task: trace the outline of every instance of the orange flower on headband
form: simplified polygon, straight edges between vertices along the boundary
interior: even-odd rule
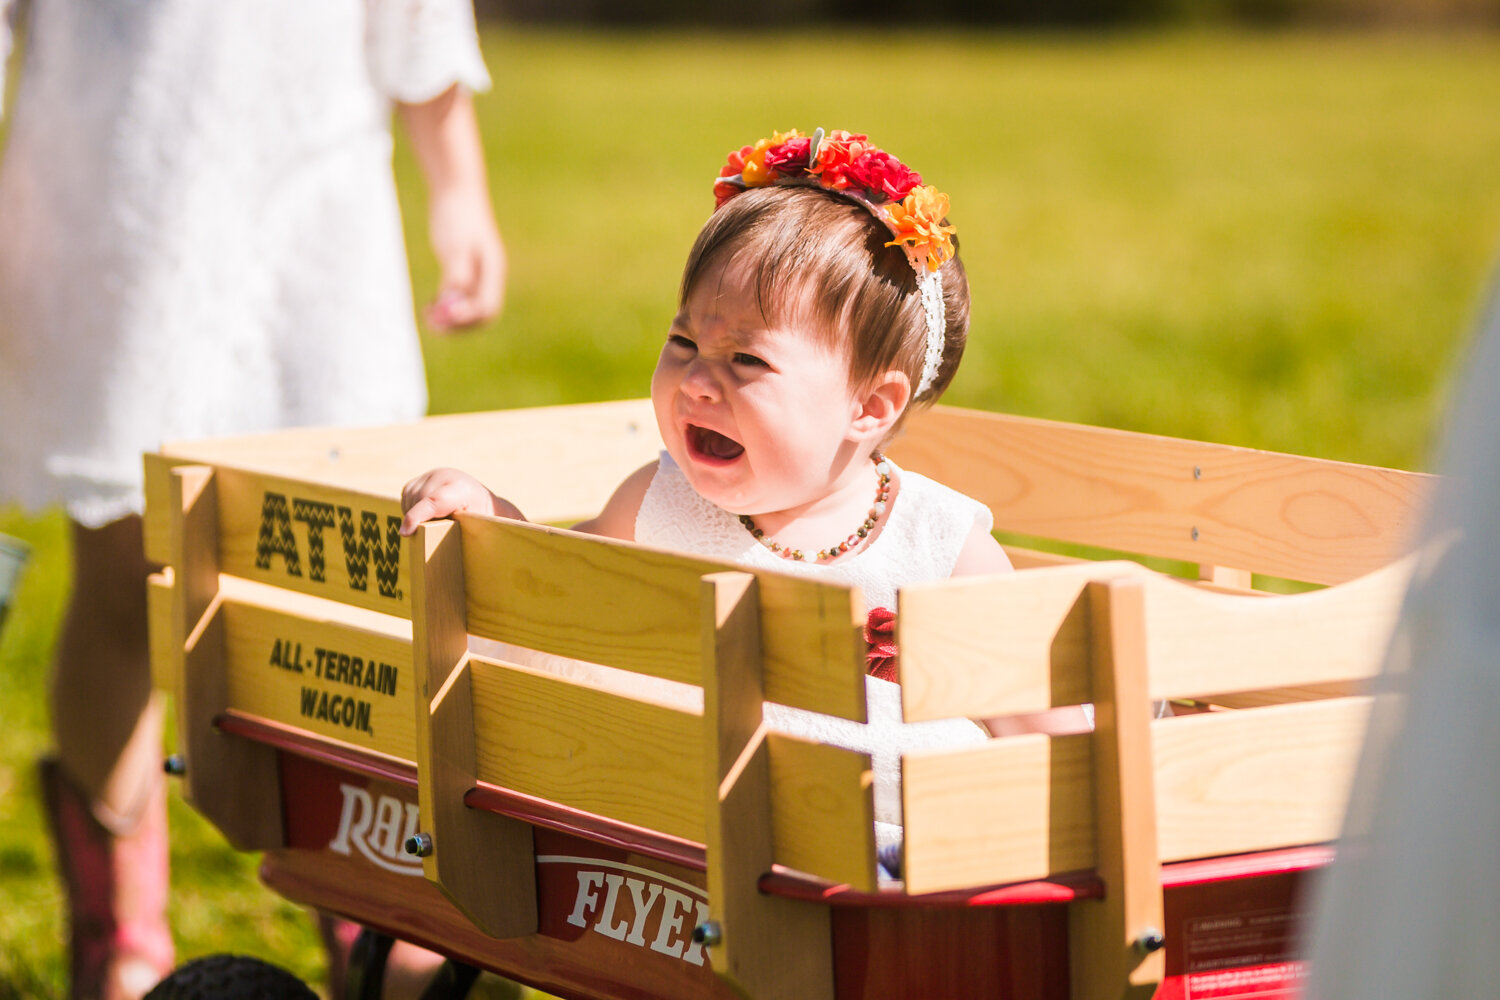
[[[901,245],[912,250],[926,250],[926,266],[929,271],[935,271],[947,260],[953,256],[952,235],[955,231],[954,227],[943,224],[949,208],[949,197],[930,186],[916,186],[901,202],[889,205],[886,209],[890,225],[896,238],[886,246]]]
[[[903,246],[916,270],[935,271],[954,254],[951,226],[944,225],[949,198],[932,187],[923,187],[921,176],[890,154],[872,144],[866,135],[840,130],[817,130],[809,137],[797,131],[779,132],[730,154],[715,183],[716,209],[746,188],[780,185],[817,186],[840,193],[863,205],[890,229],[896,238],[886,246]]]

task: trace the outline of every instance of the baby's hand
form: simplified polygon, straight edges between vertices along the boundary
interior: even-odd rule
[[[473,477],[457,469],[439,468],[420,475],[407,483],[402,489],[402,504],[405,514],[399,533],[410,536],[418,525],[426,521],[448,517],[456,512],[467,511],[523,519],[521,512],[507,501],[494,494]]]

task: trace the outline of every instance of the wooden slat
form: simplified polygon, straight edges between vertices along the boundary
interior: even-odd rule
[[[999,739],[961,750],[915,752],[904,755],[902,772],[905,836],[904,874],[908,893],[923,893],[963,887],[1038,879],[1054,873],[1090,868],[1095,864],[1092,753],[1087,734],[1055,738],[1035,734]]]
[[[409,618],[411,575],[397,531],[401,513],[399,499],[357,493],[310,482],[222,467],[216,469],[220,513],[218,542],[221,572],[387,614]]]
[[[1431,477],[1399,471],[1121,431],[941,407],[912,416],[907,432],[890,449],[894,460],[988,503],[1002,531],[1235,568],[1330,585],[1369,573],[1400,555],[1413,538]]]
[[[1137,575],[1146,581],[1151,696],[1155,699],[1228,696],[1221,704],[1266,704],[1332,694],[1378,672],[1415,560],[1415,554],[1358,580],[1302,594],[1225,593],[1155,574],[1133,563],[1082,563],[987,578],[957,579],[903,589],[898,624],[906,718],[913,721],[957,716],[988,717],[1033,711],[1089,700],[1081,669],[1086,657],[1086,627],[1078,596],[1088,580]],[[1248,692],[1266,692],[1247,701],[1240,697]]]
[[[1108,997],[1149,999],[1164,976],[1165,965],[1159,942],[1149,953],[1136,944],[1148,937],[1161,939],[1165,927],[1158,844],[1151,734],[1152,713],[1147,691],[1146,586],[1142,578],[1092,582],[1087,586],[1092,653],[1090,658],[1095,716],[1093,734],[1096,870],[1105,888],[1104,899],[1069,908],[1070,986],[1074,1000],[1097,1000]]]
[[[1158,720],[1152,724],[1159,852],[1163,862],[1326,842],[1337,837],[1368,713],[1369,698],[1349,698]],[[975,748],[906,754],[903,763],[907,890],[917,892],[1030,879],[1094,866],[1091,758],[1086,736],[1049,737],[1038,734],[997,739]]]
[[[601,687],[595,679],[563,678],[474,655],[470,659],[476,693],[480,779],[569,807],[697,842],[706,837],[698,775],[703,759],[700,710],[651,702],[639,692]],[[863,754],[771,733],[768,742],[773,779],[770,789],[775,863],[835,881],[873,888],[874,864],[868,758]]]
[[[153,689],[175,693],[178,683],[176,674],[182,637],[173,632],[173,609],[175,598],[173,593],[172,572],[169,568],[149,576],[147,584],[148,632]]]
[[[149,562],[165,566],[171,562],[172,554],[170,537],[173,515],[171,470],[176,466],[194,464],[191,460],[183,458],[171,458],[161,455],[148,453],[143,456],[143,493],[144,497],[143,544],[145,555]]]
[[[1325,842],[1337,837],[1368,715],[1370,699],[1359,697],[1159,720],[1153,726],[1161,856],[1166,861]]]
[[[1090,698],[1085,666],[1088,655],[1087,618],[1080,597],[1089,580],[1151,574],[1137,563],[1121,562],[1083,563],[981,578],[958,578],[901,590],[897,623],[901,661],[903,709],[908,722],[964,716],[980,718],[1039,711],[1058,705],[1078,704]]]
[[[708,939],[712,968],[744,996],[831,1000],[834,995],[832,942],[829,909],[760,893],[759,878],[771,871],[774,860],[770,757],[762,712],[763,692],[757,581],[752,575],[741,572],[706,575],[702,582],[701,628],[713,638],[704,651],[704,709],[701,728],[706,746],[699,774],[704,800],[708,891],[712,923],[719,932]]]
[[[876,890],[876,865],[871,765],[868,755],[772,732],[767,737],[770,761],[773,856],[778,864],[863,891]]]
[[[1070,556],[1013,545],[1004,545],[1003,547],[1014,569],[1021,570],[1078,564],[1084,560],[1080,557]]]
[[[187,799],[240,850],[266,850],[283,845],[280,785],[274,749],[216,732],[212,720],[229,706],[223,619],[219,612],[217,528],[219,483],[212,469],[200,466],[183,466],[170,473],[169,561],[174,569],[170,631],[176,641],[168,673],[175,674],[180,737],[186,762],[184,789]]]
[[[535,933],[538,925],[534,854],[530,828],[516,819],[466,807],[465,795],[477,779],[476,711],[464,621],[464,587],[460,531],[450,521],[423,525],[406,542],[407,562],[413,566],[413,663],[419,676],[413,701],[418,742],[417,761],[420,820],[433,848],[423,859],[423,873],[486,934],[506,939]]]
[[[700,683],[703,641],[697,622],[698,583],[704,574],[729,570],[731,566],[638,545],[492,517],[460,515],[464,535],[469,630],[477,636],[695,685]],[[768,700],[863,722],[864,713],[862,609],[856,593],[845,586],[777,572],[757,572],[767,624],[761,635]]]
[[[1297,595],[1246,597],[1209,592],[1162,577],[1149,578],[1148,637],[1152,698],[1166,699],[1284,688],[1303,688],[1372,677],[1378,672],[1417,556],[1413,555],[1365,577],[1337,586]]]
[[[567,806],[698,842],[704,838],[701,717],[694,713],[637,700],[522,667],[471,657],[477,778],[522,793],[549,799]]]
[[[863,637],[867,611],[859,591],[838,584],[780,572],[758,571],[763,686],[766,700],[858,722],[866,721],[865,673],[867,665],[867,646]]]
[[[1253,574],[1246,570],[1203,563],[1198,566],[1198,580],[1227,590],[1250,591],[1253,586]]]
[[[628,400],[433,416],[416,422],[376,427],[286,429],[269,433],[169,443],[161,451],[160,458],[225,466],[313,482],[359,493],[397,498],[403,482],[429,469],[445,465],[463,469],[514,501],[533,520],[554,523],[595,516],[612,491],[629,473],[657,457],[661,444],[650,399]],[[148,474],[148,530],[152,520]]]
[[[383,633],[264,607],[225,595],[221,609],[224,620],[229,707],[408,762],[415,760],[414,680],[409,622],[381,615],[390,627]]]

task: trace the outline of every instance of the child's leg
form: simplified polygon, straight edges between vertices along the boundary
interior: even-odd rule
[[[147,637],[146,576],[149,568],[142,550],[142,521],[131,516],[95,530],[74,524],[73,593],[58,646],[50,693],[57,759],[44,763],[42,777],[53,834],[68,896],[73,997],[137,998],[173,965],[173,947],[165,916],[168,888],[165,792],[161,764],[162,701],[151,690]]]

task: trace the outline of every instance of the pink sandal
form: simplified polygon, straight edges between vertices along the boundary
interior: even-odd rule
[[[169,890],[165,782],[159,782],[136,830],[119,837],[97,821],[86,795],[64,774],[56,758],[39,761],[39,776],[59,869],[66,889],[70,918],[71,985],[69,995],[72,1000],[138,1000],[174,967],[174,947],[165,914]]]

